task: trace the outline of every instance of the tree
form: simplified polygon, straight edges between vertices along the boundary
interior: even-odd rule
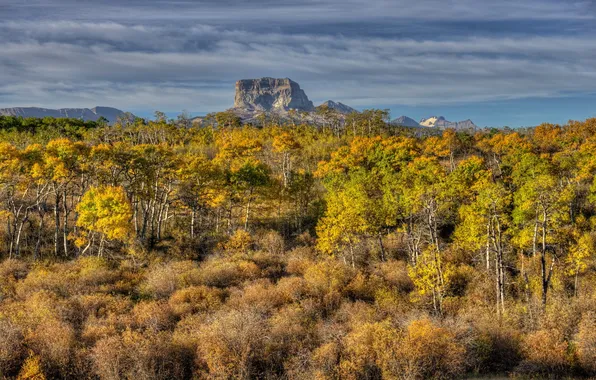
[[[475,251],[485,250],[486,271],[490,271],[491,257],[494,257],[494,269],[496,289],[496,306],[497,314],[502,315],[505,310],[505,267],[504,263],[505,245],[505,233],[510,222],[508,214],[511,204],[511,196],[502,184],[494,182],[487,172],[486,176],[474,184],[471,189],[474,195],[470,204],[465,204],[460,207],[459,212],[461,222],[457,227],[455,234],[457,241],[464,247]]]
[[[325,214],[317,226],[318,244],[318,248],[323,252],[329,254],[340,252],[345,247],[349,248],[351,266],[355,267],[355,245],[361,240],[362,236],[369,232],[371,228],[370,222],[367,217],[368,211],[372,210],[370,200],[367,195],[361,176],[356,176],[341,189],[335,189],[327,194],[327,208]],[[345,262],[346,260],[345,255],[342,255]]]
[[[97,234],[99,238],[98,256],[102,256],[106,239],[113,240],[127,241],[130,238],[132,211],[130,203],[123,188],[109,186],[107,187],[91,187],[83,196],[80,202],[77,206],[77,211],[80,215],[76,225],[87,230],[87,233],[83,233],[76,243],[80,246],[86,243],[86,245],[82,252],[83,255],[92,245]]]
[[[241,166],[236,169],[231,170],[228,175],[230,185],[234,190],[237,196],[241,196],[246,199],[245,217],[244,224],[244,229],[248,230],[251,207],[256,191],[267,186],[269,183],[269,170],[267,166],[260,162],[253,160],[246,160]]]
[[[551,169],[546,161],[532,154],[525,154],[521,159],[512,175],[514,182],[518,187],[514,195],[515,207],[513,214],[513,219],[517,226],[517,235],[515,240],[519,246],[523,247],[531,243],[531,251],[532,257],[540,254],[542,305],[546,308],[548,291],[550,286],[558,254],[557,247],[562,242],[557,240],[557,232],[569,219],[569,207],[573,194],[572,188],[567,184],[563,183],[550,173]],[[550,264],[548,262],[548,255],[552,256]]]
[[[587,233],[583,233],[579,238],[576,243],[572,245],[568,255],[565,261],[566,267],[567,265],[566,274],[574,277],[574,294],[577,298],[578,294],[579,275],[586,271],[590,262],[594,257],[594,240],[591,234]]]

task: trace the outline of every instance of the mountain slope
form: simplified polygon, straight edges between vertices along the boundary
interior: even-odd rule
[[[358,112],[355,109],[340,102],[335,102],[331,100],[329,100],[316,107],[319,108],[326,107],[330,109],[334,110],[342,114],[348,115],[349,114],[354,112]]]
[[[478,127],[469,119],[462,121],[456,122],[452,122],[447,120],[442,116],[433,116],[421,119],[419,126],[443,129],[469,130],[473,130]]]
[[[100,107],[99,106],[92,108],[74,108],[50,109],[35,107],[17,107],[0,109],[0,116],[11,116],[27,118],[31,117],[36,118],[52,117],[57,118],[69,118],[80,119],[86,121],[96,121],[101,117],[107,119],[110,123],[114,123],[119,117],[124,117],[127,115],[125,112],[115,108],[107,107]]]
[[[400,116],[392,121],[391,123],[392,125],[410,127],[420,127],[420,124],[413,119],[406,116]]]

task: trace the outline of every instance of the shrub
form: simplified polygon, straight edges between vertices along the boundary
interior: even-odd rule
[[[213,259],[204,263],[201,268],[201,280],[204,285],[222,288],[238,285],[247,280],[257,279],[260,275],[260,271],[257,265],[251,261],[229,258],[221,258],[219,259]]]
[[[341,361],[339,367],[342,374],[342,378],[352,379],[369,378],[381,378],[383,373],[387,377],[393,377],[398,374],[392,366],[393,357],[395,356],[395,343],[398,337],[397,331],[386,320],[385,322],[365,323],[358,325],[347,335],[343,338],[342,343],[344,348]]]
[[[221,306],[227,294],[226,291],[211,287],[203,286],[193,286],[176,291],[171,297],[168,302],[173,313],[178,316],[201,312],[213,311]]]
[[[258,267],[260,271],[260,277],[264,277],[274,279],[278,279],[282,277],[285,273],[285,258],[278,255],[273,255],[263,252],[255,252],[251,257],[251,261],[255,263]]]
[[[409,293],[414,290],[414,285],[408,273],[407,265],[405,261],[399,261],[391,260],[386,262],[382,262],[375,265],[374,269],[374,273],[379,276],[390,286],[399,292],[405,294]]]
[[[17,380],[45,380],[46,378],[41,365],[41,361],[39,357],[33,354],[27,358],[22,367],[18,375]]]
[[[169,329],[174,326],[174,317],[168,303],[161,301],[142,301],[133,308],[132,313],[135,323],[138,328],[154,331],[161,331]]]
[[[329,259],[311,266],[304,272],[304,278],[307,284],[310,294],[316,297],[323,311],[328,312],[337,308],[341,302],[342,296],[345,292],[347,287],[354,275],[353,270],[340,262],[335,260]]]
[[[498,373],[509,372],[517,366],[521,359],[520,333],[510,327],[505,323],[500,326],[496,323],[488,325],[484,325],[471,331],[471,336],[467,344],[467,355],[466,364],[469,370],[481,373]]]
[[[188,378],[190,374],[192,361],[188,354],[172,342],[171,333],[161,332],[146,332],[142,334],[138,332],[127,330],[120,336],[107,337],[99,340],[92,350],[91,355],[95,372],[99,378],[107,380],[126,378],[131,379],[169,379]]]
[[[592,312],[586,312],[583,316],[579,325],[579,331],[575,338],[578,354],[579,361],[583,369],[587,372],[593,375],[596,374],[596,313]]]
[[[266,252],[270,255],[280,255],[284,253],[285,247],[285,242],[282,236],[276,231],[272,230],[263,233],[265,234],[260,234],[257,238],[256,244],[258,248]]]
[[[224,245],[225,250],[231,253],[237,253],[246,254],[253,246],[254,242],[252,236],[246,231],[242,229],[235,230],[235,232]]]
[[[246,284],[244,288],[231,294],[228,304],[231,307],[235,309],[240,309],[251,308],[259,312],[267,313],[280,306],[286,302],[286,298],[279,291],[268,279],[260,279],[250,283]]]
[[[462,375],[464,367],[464,359],[465,351],[463,346],[457,342],[454,334],[448,330],[436,325],[427,319],[413,321],[407,328],[406,333],[401,343],[396,356],[404,377],[415,379],[436,378],[454,378]]]
[[[28,272],[28,267],[24,262],[12,259],[8,259],[0,263],[0,302],[10,297],[14,297],[15,293],[15,286],[18,280],[25,278]]]
[[[32,348],[33,352],[38,355],[45,373],[54,377],[67,377],[70,373],[70,362],[75,343],[75,332],[72,326],[60,321],[54,320],[48,320],[37,326],[27,338],[28,346]]]
[[[200,272],[198,267],[193,261],[180,261],[163,264],[159,264],[152,266],[146,274],[144,283],[141,286],[141,292],[155,298],[168,298],[177,290],[190,285],[198,285],[200,282]]]
[[[287,302],[296,302],[306,297],[308,291],[306,282],[303,278],[299,277],[295,277],[286,277],[282,278],[277,282],[276,286],[279,292],[286,301]]]
[[[267,329],[266,320],[258,313],[250,311],[240,311],[235,310],[215,314],[210,323],[202,326],[199,331],[200,341],[197,354],[199,368],[204,374],[223,378],[250,378],[256,376],[259,372],[258,363],[265,353],[264,346]]]
[[[524,361],[517,367],[517,372],[524,373],[534,373],[551,374],[556,373],[560,374],[566,371],[569,365],[568,356],[568,344],[564,339],[563,335],[557,330],[552,329],[548,330],[542,329],[526,335],[522,344],[522,349],[524,357]]]
[[[21,328],[20,328],[6,319],[0,319],[0,377],[7,377],[16,374],[26,353],[23,334]]]

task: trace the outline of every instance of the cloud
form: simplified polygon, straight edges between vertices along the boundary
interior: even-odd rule
[[[327,23],[337,21],[356,21],[361,22],[373,19],[395,20],[400,19],[439,20],[452,20],[571,19],[594,18],[592,1],[554,0],[502,0],[498,1],[478,0],[431,0],[421,1],[399,0],[308,0],[297,2],[293,0],[252,0],[248,1],[236,0],[204,0],[200,1],[188,0],[167,1],[159,0],[139,0],[129,1],[109,0],[98,2],[83,2],[76,0],[55,0],[49,6],[47,1],[29,1],[25,7],[22,1],[8,0],[5,6],[12,17],[34,17],[47,12],[49,7],[53,16],[71,19],[132,20],[149,21],[162,20],[186,20],[228,24],[240,22],[247,23],[256,23],[264,21],[271,23],[311,23],[323,21]]]
[[[125,109],[214,111],[228,108],[233,100],[234,82],[239,79],[265,76],[290,77],[299,82],[313,101],[334,99],[356,106],[448,104],[534,97],[555,97],[570,93],[591,92],[596,86],[596,34],[582,26],[594,17],[591,2],[542,0],[482,2],[468,0],[411,2],[375,0],[309,1],[298,4],[288,1],[182,1],[133,1],[124,6],[115,1],[85,3],[64,0],[53,2],[52,19],[42,13],[42,2],[31,2],[25,7],[15,2],[4,5],[10,12],[10,20],[0,20],[0,107],[33,105],[51,107],[110,105]],[[510,20],[505,25],[515,25],[516,30],[491,33],[491,20]],[[527,20],[544,25],[541,33],[523,33]],[[471,22],[486,30],[472,33],[465,27]],[[569,33],[557,32],[561,19],[569,26]],[[429,33],[428,30],[444,30],[450,33]],[[339,23],[329,29],[330,22]]]

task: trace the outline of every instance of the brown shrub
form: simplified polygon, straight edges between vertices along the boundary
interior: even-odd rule
[[[287,300],[281,292],[267,279],[260,279],[250,283],[246,284],[243,289],[234,291],[230,296],[227,305],[235,309],[241,309],[250,308],[265,313],[269,312],[285,303]]]
[[[226,312],[218,312],[209,323],[201,326],[199,333],[200,341],[197,352],[199,372],[210,377],[221,378],[251,378],[259,374],[259,361],[265,356],[264,347],[265,339],[268,330],[266,320],[258,313],[251,311],[241,311],[234,310]]]
[[[251,255],[251,261],[255,263],[258,267],[260,271],[260,277],[264,277],[274,279],[280,278],[284,275],[285,271],[285,258],[281,256],[277,255],[273,255],[263,252],[257,252]]]
[[[526,335],[522,343],[522,349],[524,360],[516,370],[521,373],[532,373],[536,374],[541,373],[545,374],[548,373],[564,373],[568,368],[570,363],[568,356],[568,344],[559,330],[546,330],[542,329]]]
[[[304,274],[304,278],[307,284],[310,294],[315,297],[320,304],[322,311],[329,312],[336,309],[341,302],[343,294],[346,292],[346,288],[354,276],[354,271],[350,268],[338,261],[330,260],[323,261],[308,267]]]
[[[113,380],[122,378],[147,380],[152,379],[167,379],[188,378],[190,374],[192,359],[189,354],[172,342],[171,333],[161,332],[146,332],[142,334],[138,332],[127,330],[120,336],[107,337],[99,340],[92,350],[91,355],[95,372],[100,379]]]
[[[258,248],[266,252],[270,255],[280,255],[284,253],[285,247],[285,243],[284,239],[278,232],[273,230],[269,230],[264,233],[259,233],[256,239],[256,244]]]
[[[77,281],[82,289],[88,291],[96,292],[104,286],[115,282],[120,278],[120,273],[116,270],[112,269],[106,259],[93,256],[86,257],[81,257],[76,260],[76,265],[74,269],[77,273]]]
[[[315,264],[307,268],[304,274],[304,278],[306,281],[310,291],[313,295],[322,296],[329,293],[336,292],[340,293],[344,292],[347,286],[354,277],[354,272],[352,269],[338,261],[329,259]]]
[[[42,266],[38,266],[32,269],[24,280],[18,282],[16,289],[16,293],[19,298],[24,299],[34,293],[41,291],[45,291],[52,292],[60,296],[66,297],[72,294],[76,291],[76,279],[72,272],[66,269],[66,265],[62,268],[65,271],[58,271],[57,264],[50,268]]]
[[[247,280],[252,280],[257,279],[260,275],[260,271],[257,265],[251,261],[236,259],[221,258],[217,259],[213,259],[206,262],[202,265],[200,274],[202,283],[208,286],[213,286],[223,288],[238,285]]]
[[[308,246],[300,246],[302,247],[297,247],[287,253],[287,260],[286,271],[291,274],[298,275],[302,275],[309,267],[313,265],[317,258],[317,253],[312,247]]]
[[[386,320],[385,322],[367,323],[356,325],[352,331],[342,339],[342,346],[344,347],[341,360],[339,364],[339,369],[342,378],[351,379],[372,378],[395,377],[400,373],[394,367],[394,358],[396,354],[396,350],[395,343],[398,338],[398,332]]]
[[[123,377],[127,363],[126,349],[123,344],[120,336],[114,336],[104,337],[96,343],[92,351],[92,356],[95,372],[102,380],[118,380]]]
[[[8,259],[0,263],[0,302],[5,299],[10,297],[14,297],[16,291],[15,287],[18,280],[25,278],[28,272],[28,266],[22,261],[12,259]]]
[[[376,276],[368,276],[361,272],[358,272],[346,287],[346,292],[348,296],[352,299],[357,300],[369,301],[370,302],[374,301],[376,292],[382,285],[382,279]]]
[[[390,261],[378,263],[374,266],[373,271],[376,275],[381,277],[386,284],[401,293],[406,294],[414,290],[414,285],[408,273],[407,265],[405,261],[388,260]]]
[[[517,366],[521,359],[520,334],[518,331],[505,323],[499,324],[497,320],[492,323],[486,323],[470,330],[467,325],[463,325],[463,330],[469,332],[469,336],[464,343],[466,344],[466,367],[471,371],[478,373],[500,373],[509,372]]]
[[[138,328],[154,331],[156,332],[170,329],[174,325],[175,319],[169,304],[164,301],[142,301],[134,306],[132,312],[132,316],[135,322],[135,326]]]
[[[8,377],[16,374],[26,354],[26,350],[24,344],[24,337],[21,328],[5,319],[0,319],[0,377]]]
[[[219,308],[223,303],[227,295],[226,291],[216,288],[204,286],[192,286],[177,291],[171,296],[168,302],[173,313],[177,316],[183,316],[189,314],[201,312],[213,311]]]
[[[407,328],[406,333],[398,349],[396,357],[403,376],[414,379],[437,378],[454,378],[462,375],[464,368],[465,348],[457,342],[454,334],[450,331],[436,325],[427,319],[413,321]]]
[[[141,292],[155,298],[169,298],[175,291],[184,287],[200,284],[200,272],[198,266],[193,261],[179,261],[163,264],[156,264],[149,269],[145,276],[145,280],[141,285]]]
[[[33,352],[38,355],[45,373],[54,377],[68,377],[71,373],[70,362],[75,343],[75,332],[72,326],[60,321],[54,320],[47,320],[36,327],[27,337],[28,346],[32,348]]]
[[[578,354],[579,361],[583,369],[590,374],[596,374],[596,312],[586,312],[583,316],[579,325],[579,331],[575,338]]]
[[[284,277],[279,280],[276,285],[279,292],[284,298],[288,302],[295,302],[300,300],[306,297],[308,291],[306,282],[303,278],[299,277]]]
[[[315,379],[335,379],[339,378],[339,365],[341,352],[341,348],[337,342],[330,342],[322,345],[315,349],[312,354],[312,365]]]

